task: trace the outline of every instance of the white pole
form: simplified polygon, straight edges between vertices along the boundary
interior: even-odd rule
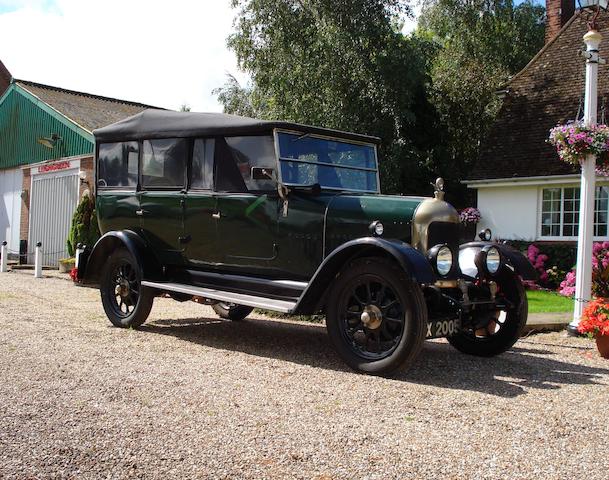
[[[7,245],[7,241],[3,241],[1,245],[1,249],[0,253],[1,257],[0,262],[0,272],[3,273],[7,272],[7,256],[8,252]]]
[[[34,277],[37,278],[42,278],[42,246],[41,242],[36,243],[35,254],[35,262]]]
[[[582,165],[580,197],[580,203],[577,258],[575,296],[573,319],[568,328],[569,333],[577,335],[577,328],[584,307],[591,300],[592,268],[592,257],[594,222],[595,186],[595,167],[596,159],[594,155],[587,155]],[[584,120],[585,126],[595,126],[597,119],[597,101],[598,65],[599,59],[598,50],[602,37],[598,31],[590,30],[582,37],[587,47],[586,54],[586,70]]]

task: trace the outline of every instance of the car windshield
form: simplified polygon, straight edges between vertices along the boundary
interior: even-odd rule
[[[283,132],[279,132],[278,137],[281,178],[283,184],[290,186],[319,184],[324,189],[340,190],[378,193],[379,188],[378,184],[376,151],[374,145],[368,144],[351,143],[347,141],[317,137],[312,135],[302,135]]]

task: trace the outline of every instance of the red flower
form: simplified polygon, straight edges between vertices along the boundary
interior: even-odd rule
[[[70,276],[73,281],[76,282],[78,281],[77,276],[77,268],[72,268],[69,273]]]
[[[578,330],[580,333],[587,334],[595,338],[601,335],[609,335],[609,304],[607,300],[603,298],[596,298],[588,303],[584,309],[578,326]]]

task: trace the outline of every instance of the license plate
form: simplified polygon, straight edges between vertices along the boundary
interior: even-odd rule
[[[457,319],[453,319],[451,320],[444,320],[432,321],[428,322],[427,327],[427,338],[435,338],[446,337],[454,334],[458,332],[460,328],[460,321]]]

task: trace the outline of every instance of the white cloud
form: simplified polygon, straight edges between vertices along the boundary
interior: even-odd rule
[[[226,38],[231,31],[233,14],[228,0],[175,0],[171,2],[136,0],[56,0],[52,2],[41,0],[0,0],[0,58],[15,77],[66,88],[177,109],[185,102],[198,111],[220,111],[221,107],[211,93],[211,89],[223,85],[226,72],[234,73],[241,82],[247,81],[246,75],[238,71],[234,55],[225,47]]]

